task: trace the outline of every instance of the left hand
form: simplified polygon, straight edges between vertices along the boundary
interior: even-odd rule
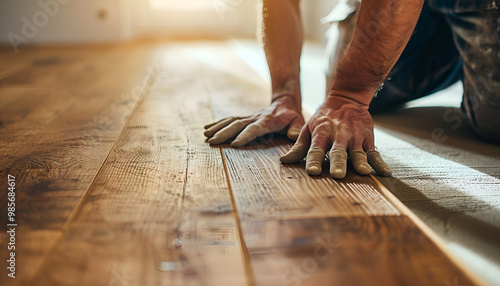
[[[288,138],[294,141],[296,140],[302,127],[305,123],[299,107],[298,109],[291,95],[286,95],[280,97],[272,102],[271,105],[250,116],[242,117],[233,117],[225,118],[216,122],[206,125],[204,135],[209,138],[208,144],[221,144],[235,137],[231,144],[232,147],[240,147],[247,144],[256,138],[274,132],[286,132]]]
[[[327,150],[329,150],[330,168],[330,175],[336,179],[343,179],[346,174],[348,154],[356,172],[362,175],[367,175],[371,173],[371,166],[380,176],[391,176],[391,172],[376,149],[374,143],[373,122],[367,106],[344,97],[330,95],[311,118],[303,127],[296,142],[286,154],[280,157],[281,163],[293,163],[298,162],[307,156],[306,161],[306,170],[311,175],[319,175],[322,171],[322,165]]]

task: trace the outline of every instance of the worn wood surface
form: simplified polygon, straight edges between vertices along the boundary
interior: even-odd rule
[[[27,49],[15,56],[11,51],[2,50],[0,61],[7,66],[13,64],[16,68],[8,69],[0,80],[1,108],[0,123],[0,184],[5,187],[8,173],[16,177],[17,259],[17,280],[8,280],[6,267],[1,268],[0,284],[10,283],[23,285],[38,268],[43,258],[60,235],[62,227],[94,178],[139,97],[135,87],[144,88],[144,79],[149,77],[145,68],[152,63],[154,52],[150,45],[108,46]],[[7,205],[7,196],[1,195],[0,202],[2,206]],[[0,257],[6,257],[8,250],[1,246]],[[116,62],[126,58],[120,69],[116,69]],[[6,227],[3,223],[0,227],[3,235]],[[2,236],[2,246],[6,238]]]
[[[295,220],[248,220],[241,223],[246,233],[245,238],[258,284],[267,285],[347,285],[446,285],[446,281],[459,281],[461,285],[472,285],[471,280],[452,264],[448,257],[405,216],[357,216],[332,218]]]
[[[154,66],[150,57],[157,49],[155,44],[85,48],[39,50],[17,60],[8,59],[9,68],[0,75],[0,91],[8,96],[0,104],[0,130],[7,135],[1,139],[2,185],[6,185],[6,174],[14,172],[18,176],[19,228],[19,285],[373,285],[436,285],[457,281],[461,286],[477,283],[455,263],[429,233],[371,177],[361,177],[350,171],[344,180],[336,181],[326,175],[308,177],[302,164],[281,165],[278,159],[292,144],[278,135],[257,140],[245,148],[211,147],[204,141],[202,126],[209,121],[228,115],[243,116],[267,105],[270,89],[239,57],[232,44],[225,42],[185,43],[169,43],[159,50]],[[16,285],[4,273],[0,280],[2,285]],[[150,85],[144,93],[133,93],[134,87]],[[2,258],[6,254],[2,236]],[[5,204],[7,199],[2,195],[0,203]]]
[[[176,49],[167,49],[159,60],[159,79],[144,97],[124,127],[105,163],[81,203],[74,218],[67,225],[63,236],[49,255],[33,280],[44,285],[105,285],[120,281],[132,285],[245,285],[245,276],[234,216],[219,149],[208,146],[203,139],[203,124],[211,119],[202,82],[191,78],[190,73],[197,68],[196,62],[188,63]],[[79,271],[82,264],[87,266],[86,271]]]
[[[304,164],[281,165],[277,159],[291,147],[291,143],[285,138],[276,135],[256,140],[248,147],[235,149],[225,146],[224,152],[232,189],[241,221],[242,231],[257,284],[269,285],[436,285],[456,280],[465,285],[471,285],[477,282],[456,265],[442,250],[442,245],[428,238],[429,229],[421,230],[416,223],[417,217],[408,218],[404,205],[396,207],[382,185],[375,182],[374,177],[360,176],[349,170],[345,180],[334,180],[329,177],[326,165],[321,176],[309,177],[304,170]],[[212,78],[212,104],[216,118],[232,115],[244,116],[266,106],[268,98],[262,94],[270,94],[269,90],[248,80],[252,78],[252,72],[229,53],[224,53],[222,62],[231,66],[233,72]],[[335,250],[323,256],[317,250],[322,247],[331,242]],[[243,86],[244,93],[225,92],[224,86]],[[238,102],[247,101],[235,111],[226,103],[232,101]]]

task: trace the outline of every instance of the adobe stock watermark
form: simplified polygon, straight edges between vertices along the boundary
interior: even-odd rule
[[[458,278],[456,275],[454,279],[453,278],[453,283],[451,282],[447,279],[443,280],[443,283],[447,286],[465,286],[461,284],[459,284]]]
[[[491,96],[495,94],[494,91],[488,90],[488,87],[491,87],[493,82],[492,73],[487,80],[482,76],[478,78],[479,83],[475,89],[479,91],[484,91],[481,93],[482,103],[477,96],[469,95],[469,98],[462,100],[467,100],[469,108],[472,114],[479,112],[481,105],[485,106],[485,104]],[[464,121],[469,121],[463,113],[460,108],[448,108],[443,112],[442,119],[445,123],[449,124],[451,129],[454,131],[458,130],[462,125]],[[449,137],[447,133],[442,127],[437,127],[432,130],[430,135],[432,140],[436,143],[441,144],[448,140]],[[496,118],[491,120],[499,120],[497,116]]]
[[[16,212],[16,179],[14,175],[8,174],[8,178],[7,195],[8,199],[7,206],[7,214],[8,218],[7,223],[7,242],[8,257],[7,261],[8,277],[12,278],[16,278],[16,231],[17,227]]]
[[[389,25],[392,18],[395,13],[400,10],[397,6],[397,1],[391,3],[389,8],[377,12],[375,11],[370,11],[370,16],[371,14],[373,20],[367,22],[364,26],[356,30],[359,35],[359,41],[352,41],[351,46],[352,52],[356,55],[360,53],[371,43],[373,39],[377,38],[381,34],[381,29]],[[348,63],[352,61],[352,57],[345,57]]]
[[[447,123],[451,124],[451,128],[452,130],[456,130],[462,126],[463,118],[460,114],[460,110],[459,110],[455,108],[449,108],[444,111],[442,118],[445,123]],[[436,128],[432,130],[431,135],[432,140],[437,143],[444,143],[448,138],[448,136],[443,128]]]
[[[305,258],[299,263],[292,265],[291,268],[283,272],[281,277],[282,282],[287,285],[300,285],[304,281],[308,279],[318,268],[320,263],[324,262],[330,258],[335,252],[335,248],[339,248],[339,244],[332,241],[330,235],[326,237],[320,237],[316,239],[316,246],[311,256]]]
[[[243,3],[243,0],[216,0],[213,2],[213,6],[218,15],[221,20],[224,20],[224,16],[226,13],[234,10]]]
[[[120,265],[114,264],[111,268],[111,277],[109,281],[108,286],[125,286],[129,285],[130,282],[135,280],[136,276],[131,274],[128,267],[122,265],[120,268]]]
[[[19,46],[22,44],[28,44],[30,40],[34,38],[38,34],[39,30],[45,27],[49,23],[50,19],[55,17],[59,13],[61,9],[61,5],[65,5],[72,0],[41,0],[37,2],[40,8],[38,11],[34,12],[30,19],[25,16],[21,18],[22,25],[20,34],[14,32],[10,32],[6,35],[10,43],[16,54],[19,52]]]

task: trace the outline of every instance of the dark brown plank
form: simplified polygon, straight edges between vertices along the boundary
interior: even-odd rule
[[[242,231],[251,262],[255,279],[259,285],[303,284],[313,285],[433,285],[456,280],[470,285],[479,283],[449,256],[432,232],[427,228],[401,204],[396,204],[392,195],[372,176],[366,177],[357,175],[350,170],[344,180],[332,180],[325,171],[321,176],[311,177],[307,175],[302,164],[283,165],[279,163],[278,157],[291,147],[291,143],[277,135],[255,141],[248,147],[235,149],[225,146],[223,148],[233,193],[242,225]],[[252,71],[245,67],[234,53],[217,54],[220,62],[231,66],[239,71],[212,78],[211,84],[213,108],[217,118],[230,115],[242,116],[264,107],[270,94],[269,89],[246,79],[253,79]],[[310,259],[318,245],[317,239],[330,236],[341,245],[323,265]],[[238,85],[244,92],[239,93],[224,87]],[[235,114],[230,101],[242,102]],[[306,267],[311,262],[310,273],[301,273],[300,267]],[[252,102],[244,102],[246,98],[251,98]]]
[[[154,47],[143,45],[103,46],[35,48],[17,55],[11,63],[19,62],[28,66],[24,72],[28,72],[36,59],[56,58],[60,60],[46,69],[33,67],[39,73],[29,77],[18,76],[19,80],[0,83],[0,92],[7,100],[0,106],[1,154],[0,186],[6,186],[7,174],[15,175],[17,191],[16,199],[17,237],[16,252],[18,277],[14,280],[9,280],[5,266],[0,272],[0,284],[24,285],[38,268],[43,258],[58,238],[63,226],[94,178],[139,97],[139,93],[131,92],[137,87],[143,88],[148,75],[146,67],[153,62]],[[1,247],[0,257],[7,257],[7,247]],[[0,205],[6,205],[7,196],[0,196]],[[120,66],[116,65],[118,58],[127,59]],[[6,229],[4,223],[0,228],[3,234]]]
[[[327,174],[315,177],[308,176],[301,164],[283,165],[277,159],[291,147],[292,142],[278,135],[272,134],[264,138],[258,139],[247,147],[239,148],[224,148],[224,153],[227,159],[227,165],[231,180],[232,189],[238,205],[238,210],[242,219],[251,218],[266,218],[273,217],[300,218],[359,215],[396,215],[400,212],[391,205],[369,178],[355,175],[350,171],[345,180],[335,181]],[[208,86],[212,100],[212,107],[217,118],[229,115],[242,116],[250,114],[254,111],[266,106],[270,97],[270,89],[262,83],[260,77],[247,67],[244,63],[234,52],[229,44],[226,51],[213,51],[210,58],[217,58],[221,64],[217,76],[213,75]],[[207,67],[211,67],[210,60],[203,58],[203,62]]]
[[[447,285],[447,281],[451,283],[458,281],[459,285],[474,285],[475,283],[457,267],[450,260],[407,216],[360,216],[332,218],[293,220],[247,220],[242,222],[246,241],[258,285]]]
[[[178,49],[170,48],[164,53],[159,62],[162,73],[169,75],[153,86],[130,118],[73,219],[68,223],[64,234],[53,249],[32,281],[32,285],[106,285],[124,283],[128,285],[245,285],[247,281],[236,224],[219,148],[212,148],[203,141],[203,124],[211,118],[202,81],[192,77],[192,71],[197,69],[197,62]]]

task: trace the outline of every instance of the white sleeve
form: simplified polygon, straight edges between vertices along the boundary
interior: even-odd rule
[[[338,22],[344,20],[352,13],[357,10],[358,7],[361,1],[362,0],[340,0],[340,1],[330,13],[325,17],[321,19],[321,22],[324,23]]]

